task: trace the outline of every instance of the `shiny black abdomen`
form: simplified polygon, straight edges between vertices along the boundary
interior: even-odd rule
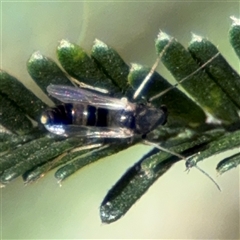
[[[49,109],[45,111],[45,116],[47,116],[47,124],[54,125],[81,125],[85,126],[108,127],[118,127],[122,128],[135,129],[135,118],[132,112],[127,111],[123,110],[111,110],[103,108],[96,108],[95,106],[80,104],[74,104],[68,103],[70,104],[62,104],[55,107]]]

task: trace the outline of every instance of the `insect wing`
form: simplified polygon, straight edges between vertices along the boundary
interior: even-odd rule
[[[47,88],[48,93],[55,98],[65,103],[76,103],[80,104],[80,103],[108,109],[116,110],[127,109],[132,110],[132,107],[134,110],[134,104],[122,99],[114,98],[95,92],[87,90],[86,89],[67,86],[61,85],[49,85]]]
[[[64,136],[69,137],[75,137],[102,138],[127,138],[132,137],[134,133],[130,130],[125,128],[120,128],[100,127],[91,127],[76,125],[46,125],[44,126],[48,129],[47,130],[55,134]]]

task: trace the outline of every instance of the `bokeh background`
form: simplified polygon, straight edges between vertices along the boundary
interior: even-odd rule
[[[130,210],[125,216],[118,221],[109,225],[102,224],[99,217],[99,206],[107,192],[126,170],[151,148],[140,144],[127,150],[86,167],[64,182],[62,187],[58,186],[52,172],[43,179],[36,183],[25,187],[20,178],[1,191],[1,198],[0,239],[130,239],[239,239],[239,169],[234,169],[216,179],[223,191],[219,192],[213,184],[203,175],[194,169],[188,174],[184,172],[185,166],[182,161],[172,167],[169,172],[159,179],[148,191]],[[228,38],[228,32],[231,23],[230,16],[240,17],[240,6],[239,1],[213,1],[209,2],[187,1],[164,1],[146,2],[112,1],[106,2],[98,1],[92,2],[62,1],[57,2],[1,1],[1,68],[23,81],[25,85],[47,102],[46,97],[32,81],[26,70],[26,62],[34,51],[38,50],[46,56],[56,59],[55,53],[58,42],[63,38],[79,44],[89,53],[94,39],[98,38],[116,49],[127,63],[135,62],[151,66],[156,58],[154,41],[160,29],[175,37],[186,46],[191,38],[191,32],[206,37],[218,46],[220,50],[235,69],[239,71],[239,61],[231,48]],[[201,167],[214,177],[216,176],[215,167],[221,157],[216,156],[201,163]],[[158,69],[166,78],[172,78],[161,64]]]

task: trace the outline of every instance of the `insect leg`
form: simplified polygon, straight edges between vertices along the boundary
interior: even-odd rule
[[[74,85],[74,86],[87,89],[93,90],[97,92],[104,93],[102,94],[107,94],[110,92],[106,89],[101,88],[97,87],[94,87],[85,83],[81,82],[78,80],[70,76],[68,76],[68,77]]]
[[[134,99],[136,99],[139,95],[143,89],[150,79],[157,67],[161,58],[165,52],[165,51],[171,43],[173,39],[173,37],[164,48],[158,56],[149,73],[148,74],[144,79],[138,88],[135,92],[133,98]]]
[[[165,148],[156,143],[145,140],[143,142],[148,145],[152,146],[162,151],[169,153],[182,159],[186,161],[187,159],[186,157],[182,155]],[[204,174],[207,177],[213,182],[218,189],[220,192],[221,190],[221,188],[220,187],[214,179],[207,173],[202,169],[196,165],[194,165],[194,167]]]
[[[87,150],[100,147],[104,144],[102,143],[98,143],[94,144],[92,144],[85,146],[81,146],[73,149],[69,152],[76,152],[84,150]]]
[[[186,160],[186,158],[182,155],[172,151],[163,147],[156,143],[148,141],[149,140],[144,140],[143,143],[145,143],[147,145],[154,146],[154,147],[159,149],[160,150],[171,154],[172,155],[176,156],[182,159]]]
[[[220,192],[221,190],[220,186],[216,183],[216,182],[209,174],[199,167],[200,166],[195,165],[194,167],[197,169],[209,178],[215,185],[218,189]]]
[[[105,144],[98,148],[93,150],[92,151],[75,158],[74,160],[69,163],[68,163],[60,168],[55,172],[55,177],[58,181],[59,185],[61,186],[62,181],[64,180],[77,171],[81,168],[91,163],[96,161],[105,156],[106,156],[106,151],[110,151],[109,150],[105,150],[111,145],[109,144]]]
[[[51,161],[47,162],[44,164],[35,168],[30,171],[28,171],[22,176],[24,181],[25,186],[26,185],[35,181],[43,177],[49,171],[57,167],[66,163],[74,160],[75,158],[87,153],[91,149],[98,148],[102,146],[104,144],[97,141],[100,143],[96,143],[96,140],[89,142],[85,143],[81,143],[81,146],[76,146],[78,147],[74,148],[69,151],[63,153]]]

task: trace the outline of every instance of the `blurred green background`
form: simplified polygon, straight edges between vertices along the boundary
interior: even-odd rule
[[[139,145],[86,167],[64,182],[62,187],[58,186],[52,172],[35,184],[25,187],[20,178],[1,191],[1,198],[0,239],[88,239],[92,238],[113,239],[158,239],[162,238],[173,239],[239,239],[239,169],[233,170],[216,179],[224,192],[220,193],[208,179],[194,169],[188,174],[184,172],[185,168],[184,162],[180,162],[154,184],[149,190],[132,208],[121,220],[109,225],[101,224],[99,214],[99,206],[107,192],[126,170],[151,148]],[[186,46],[191,38],[191,32],[206,37],[218,46],[220,50],[235,69],[239,71],[239,62],[232,49],[228,40],[228,32],[231,23],[230,16],[240,17],[240,1],[210,2],[187,1],[163,2],[120,2],[116,1],[106,2],[68,2],[27,2],[23,1],[13,2],[3,1],[1,5],[1,68],[23,81],[25,85],[46,101],[46,97],[32,81],[26,70],[26,62],[32,53],[37,50],[43,54],[55,59],[56,46],[61,39],[66,39],[79,44],[89,52],[96,37],[116,49],[127,63],[135,62],[151,66],[156,58],[154,41],[160,29],[175,37]],[[199,165],[215,178],[215,167],[220,158],[217,156]],[[161,64],[158,69],[163,75],[169,77],[167,72]]]

